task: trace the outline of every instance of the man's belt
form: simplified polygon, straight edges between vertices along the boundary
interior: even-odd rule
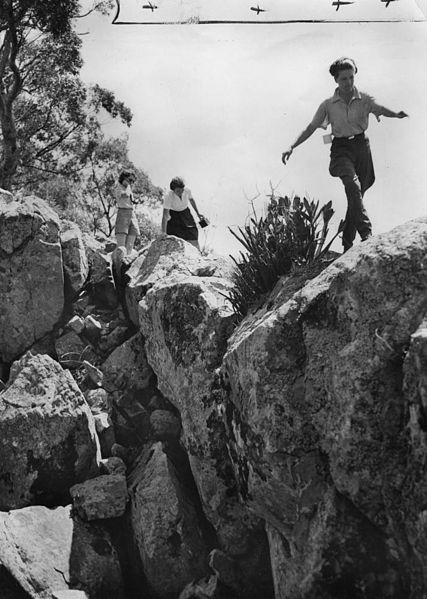
[[[334,137],[334,139],[341,140],[346,140],[361,139],[365,137],[365,135],[363,131],[362,133],[361,133],[346,137]]]

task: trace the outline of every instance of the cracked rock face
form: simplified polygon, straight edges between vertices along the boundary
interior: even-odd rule
[[[425,359],[423,319],[427,311],[427,219],[418,219],[354,248],[279,306],[247,318],[231,339],[222,370],[229,387],[225,404],[229,445],[240,490],[250,508],[267,522],[277,596],[285,598],[334,597],[353,589],[354,597],[408,597],[410,589],[424,588],[421,572],[427,562],[427,552],[419,537],[425,530],[425,510],[421,496],[425,496],[425,463],[413,456],[425,441],[422,421],[425,399],[425,382],[418,382]],[[410,402],[416,444],[408,438]],[[416,543],[418,556],[413,556]],[[406,374],[406,394],[403,383]]]
[[[0,203],[0,361],[10,362],[40,339],[58,323],[62,314],[64,305],[64,279],[61,247],[59,234],[60,224],[58,216],[43,200],[35,197],[27,197],[23,199]]]
[[[98,474],[98,449],[94,421],[90,409],[70,373],[48,356],[27,354],[20,361],[13,364],[10,379],[5,390],[0,396],[0,510],[18,509],[30,504],[54,505],[69,500],[68,490],[74,484]]]

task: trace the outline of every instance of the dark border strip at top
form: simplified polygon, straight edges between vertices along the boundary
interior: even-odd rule
[[[248,24],[252,25],[291,24],[345,24],[372,23],[425,23],[427,19],[393,20],[307,20],[289,20],[281,21],[277,20],[271,21],[256,21],[228,20],[224,21],[220,20],[202,20],[192,21],[188,20],[178,21],[167,21],[163,22],[159,21],[146,22],[142,21],[112,21],[112,25],[200,25],[229,24]]]
[[[113,25],[204,25],[227,24],[249,24],[253,25],[290,24],[306,24],[361,23],[399,23],[406,22],[419,23],[426,22],[427,19],[416,19],[400,20],[396,19],[362,20],[347,20],[329,19],[317,20],[313,19],[277,20],[265,20],[261,21],[249,20],[201,20],[191,19],[179,21],[152,21],[148,22],[144,21],[118,21],[120,10],[120,0],[116,0],[117,8],[116,13],[112,22]]]

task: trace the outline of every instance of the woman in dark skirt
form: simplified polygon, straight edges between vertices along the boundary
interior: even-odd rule
[[[170,190],[166,195],[164,199],[162,225],[162,232],[170,235],[174,235],[188,241],[193,245],[199,249],[198,238],[198,230],[194,219],[190,211],[189,205],[191,205],[201,221],[203,217],[199,212],[190,190],[186,188],[183,180],[179,177],[174,177],[170,183]]]

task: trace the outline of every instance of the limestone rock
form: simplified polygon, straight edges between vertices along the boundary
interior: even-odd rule
[[[71,593],[70,587],[87,593],[89,597],[100,599],[120,599],[122,595],[122,576],[117,554],[106,531],[98,525],[90,525],[72,517],[70,507],[61,507],[51,510],[39,505],[0,514],[0,561],[32,599],[51,599],[53,592]],[[59,595],[64,599],[68,599],[68,595]]]
[[[89,262],[89,274],[88,281],[91,295],[93,302],[97,305],[113,309],[117,307],[118,303],[117,293],[112,273],[111,256],[104,253],[101,245],[87,235],[84,239]]]
[[[105,361],[102,366],[102,371],[104,372],[106,389],[111,393],[117,397],[117,392],[142,390],[149,386],[153,372],[147,361],[144,349],[144,341],[141,334],[137,333],[114,350]]]
[[[101,335],[98,341],[98,350],[103,354],[101,355],[107,356],[129,338],[129,327],[127,324],[123,326],[118,325],[108,331],[102,331]]]
[[[425,467],[411,457],[412,449],[408,444],[408,413],[402,388],[404,355],[427,309],[427,218],[411,222],[352,249],[285,302],[247,318],[231,337],[222,372],[227,385],[224,407],[230,449],[241,494],[253,511],[275,528],[280,538],[269,533],[271,553],[280,556],[272,560],[278,595],[283,599],[333,596],[341,586],[350,596],[363,587],[375,596],[409,597],[409,588],[426,590],[421,572],[427,556],[424,542],[418,548],[423,565],[413,555],[412,540],[403,523],[424,521],[424,506],[411,498],[411,490],[421,489],[426,476]],[[422,382],[411,387],[422,390]],[[405,563],[405,572],[397,564]]]
[[[248,584],[252,593],[245,595],[247,599],[261,596],[260,589],[272,588],[271,572],[264,581],[260,575],[265,572],[265,564],[269,562],[267,541],[264,528],[259,518],[242,505],[237,491],[235,477],[227,445],[226,428],[221,410],[222,388],[218,370],[227,347],[227,340],[234,327],[235,317],[230,305],[224,296],[231,290],[230,283],[217,277],[175,276],[170,275],[164,279],[159,279],[139,303],[141,329],[145,339],[145,347],[148,359],[157,377],[157,384],[161,392],[180,412],[182,427],[182,440],[187,451],[192,473],[200,495],[204,512],[215,530],[220,548],[238,561],[240,566],[248,572]],[[270,597],[270,590],[263,596]]]
[[[187,242],[174,236],[167,236],[160,239],[154,240],[148,248],[137,257],[126,272],[129,281],[126,291],[126,302],[130,318],[134,324],[138,326],[138,304],[150,288],[160,281],[179,275],[188,275],[213,276],[218,265],[201,256],[200,252],[193,246]]]
[[[154,439],[159,440],[177,439],[179,436],[181,428],[181,424],[179,418],[169,411],[165,410],[154,410],[150,415],[150,424],[153,434]]]
[[[126,463],[128,458],[129,452],[128,448],[127,448],[123,446],[118,443],[114,443],[111,449],[111,457],[118,457],[124,461]]]
[[[120,474],[125,475],[127,469],[125,464],[121,458],[117,457],[109,457],[109,458],[101,460],[100,465],[101,470],[101,474]]]
[[[73,502],[73,508],[78,515],[84,520],[90,521],[100,519],[117,518],[124,514],[128,497],[126,482],[126,477],[122,474],[113,474],[109,475],[102,475],[71,487],[70,492]]]
[[[84,322],[83,320],[80,316],[76,315],[74,315],[67,324],[68,327],[72,329],[75,333],[80,334],[83,332],[84,328]]]
[[[60,238],[62,250],[63,262],[66,279],[73,294],[77,294],[83,286],[87,278],[89,270],[88,260],[86,255],[86,251],[84,246],[82,234],[78,226],[74,223],[70,221],[62,221],[61,226]]]
[[[2,202],[0,208],[0,361],[10,362],[56,326],[61,317],[64,305],[64,280],[61,247],[59,237],[60,221],[55,212],[41,199],[34,197],[28,197],[6,203]]]
[[[178,410],[181,416],[184,443],[188,451],[191,465],[207,515],[219,533],[218,516],[219,506],[223,501],[227,502],[227,483],[215,468],[216,460],[212,454],[220,455],[215,441],[223,445],[223,455],[226,460],[226,450],[222,428],[222,420],[217,413],[214,388],[216,373],[226,349],[226,340],[233,328],[234,316],[230,307],[220,293],[229,290],[224,283],[214,278],[182,277],[172,280],[168,279],[152,288],[140,303],[140,317],[142,331],[146,340],[146,350],[148,358],[157,376],[159,388]]]
[[[195,508],[173,474],[173,469],[159,442],[148,451],[142,453],[136,467],[129,480],[129,489],[131,497],[131,519],[135,543],[140,555],[148,585],[156,595],[162,597],[177,596],[187,583],[206,574],[208,570],[207,563],[207,550]]]
[[[85,330],[85,334],[89,339],[94,340],[100,339],[99,338],[102,330],[102,326],[100,322],[93,317],[93,316],[89,314],[84,319]]]
[[[0,509],[7,510],[25,506],[32,503],[60,504],[68,495],[68,490],[71,485],[96,475],[98,471],[97,463],[98,452],[94,422],[88,406],[70,373],[63,370],[59,364],[46,355],[31,356],[28,352],[21,360],[13,364],[10,379],[5,390],[0,396]]]

